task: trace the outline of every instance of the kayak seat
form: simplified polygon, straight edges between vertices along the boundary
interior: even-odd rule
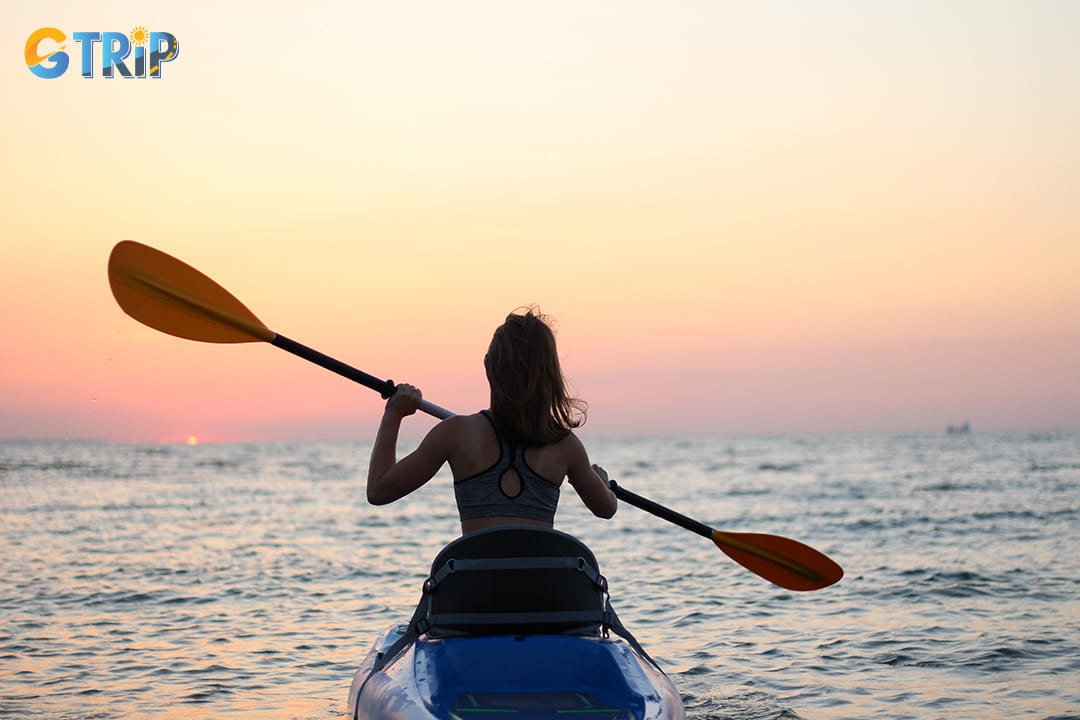
[[[417,630],[432,636],[531,634],[598,634],[604,622],[607,605],[607,584],[591,551],[573,536],[552,529],[529,526],[509,526],[482,530],[465,535],[446,546],[433,561],[430,575],[424,585]]]
[[[421,599],[403,634],[375,659],[367,679],[381,671],[424,635],[434,637],[517,635],[593,635],[607,637],[609,630],[625,640],[639,655],[656,665],[616,615],[608,596],[606,579],[600,574],[594,554],[576,538],[553,529],[530,526],[506,526],[475,531],[450,543],[433,560],[430,577],[424,582]]]

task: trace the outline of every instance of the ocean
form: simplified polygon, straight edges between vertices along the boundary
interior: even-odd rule
[[[970,434],[585,438],[592,457],[625,487],[721,530],[770,533],[800,540],[834,557],[847,571],[837,586],[801,594],[777,588],[731,561],[709,541],[624,503],[610,522],[591,517],[566,485],[555,527],[577,536],[595,551],[620,617],[674,680],[693,720],[834,720],[856,718],[996,720],[1080,718],[1080,434],[1067,432]],[[350,679],[380,629],[410,613],[434,554],[459,533],[448,473],[390,507],[367,506],[362,486],[370,445],[363,443],[152,445],[17,441],[0,445],[0,718],[314,720],[343,717]]]

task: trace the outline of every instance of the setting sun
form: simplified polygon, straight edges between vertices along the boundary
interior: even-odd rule
[[[193,435],[187,436],[186,444],[189,446],[195,446],[199,444],[198,438]]]

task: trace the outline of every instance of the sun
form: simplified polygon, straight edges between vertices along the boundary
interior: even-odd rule
[[[198,437],[191,435],[187,437],[186,442],[188,446],[197,446],[199,443]]]
[[[141,26],[137,26],[130,32],[129,37],[132,43],[137,46],[145,46],[148,40],[149,34],[145,27]]]

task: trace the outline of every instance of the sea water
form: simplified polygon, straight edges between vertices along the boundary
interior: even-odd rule
[[[840,584],[803,594],[781,590],[729,560],[711,542],[626,504],[610,522],[591,517],[566,486],[556,526],[584,540],[597,555],[620,616],[680,688],[691,720],[890,718],[997,720],[1080,718],[1080,435],[1053,433],[631,438],[587,440],[591,455],[625,487],[721,530],[763,532],[802,540],[831,556],[847,570]],[[70,442],[0,442],[0,716],[11,718],[226,718],[266,720],[342,717],[350,678],[381,628],[410,613],[432,558],[459,530],[446,471],[414,495],[387,507],[367,506],[362,485],[370,446],[362,443],[242,444],[139,446]]]

